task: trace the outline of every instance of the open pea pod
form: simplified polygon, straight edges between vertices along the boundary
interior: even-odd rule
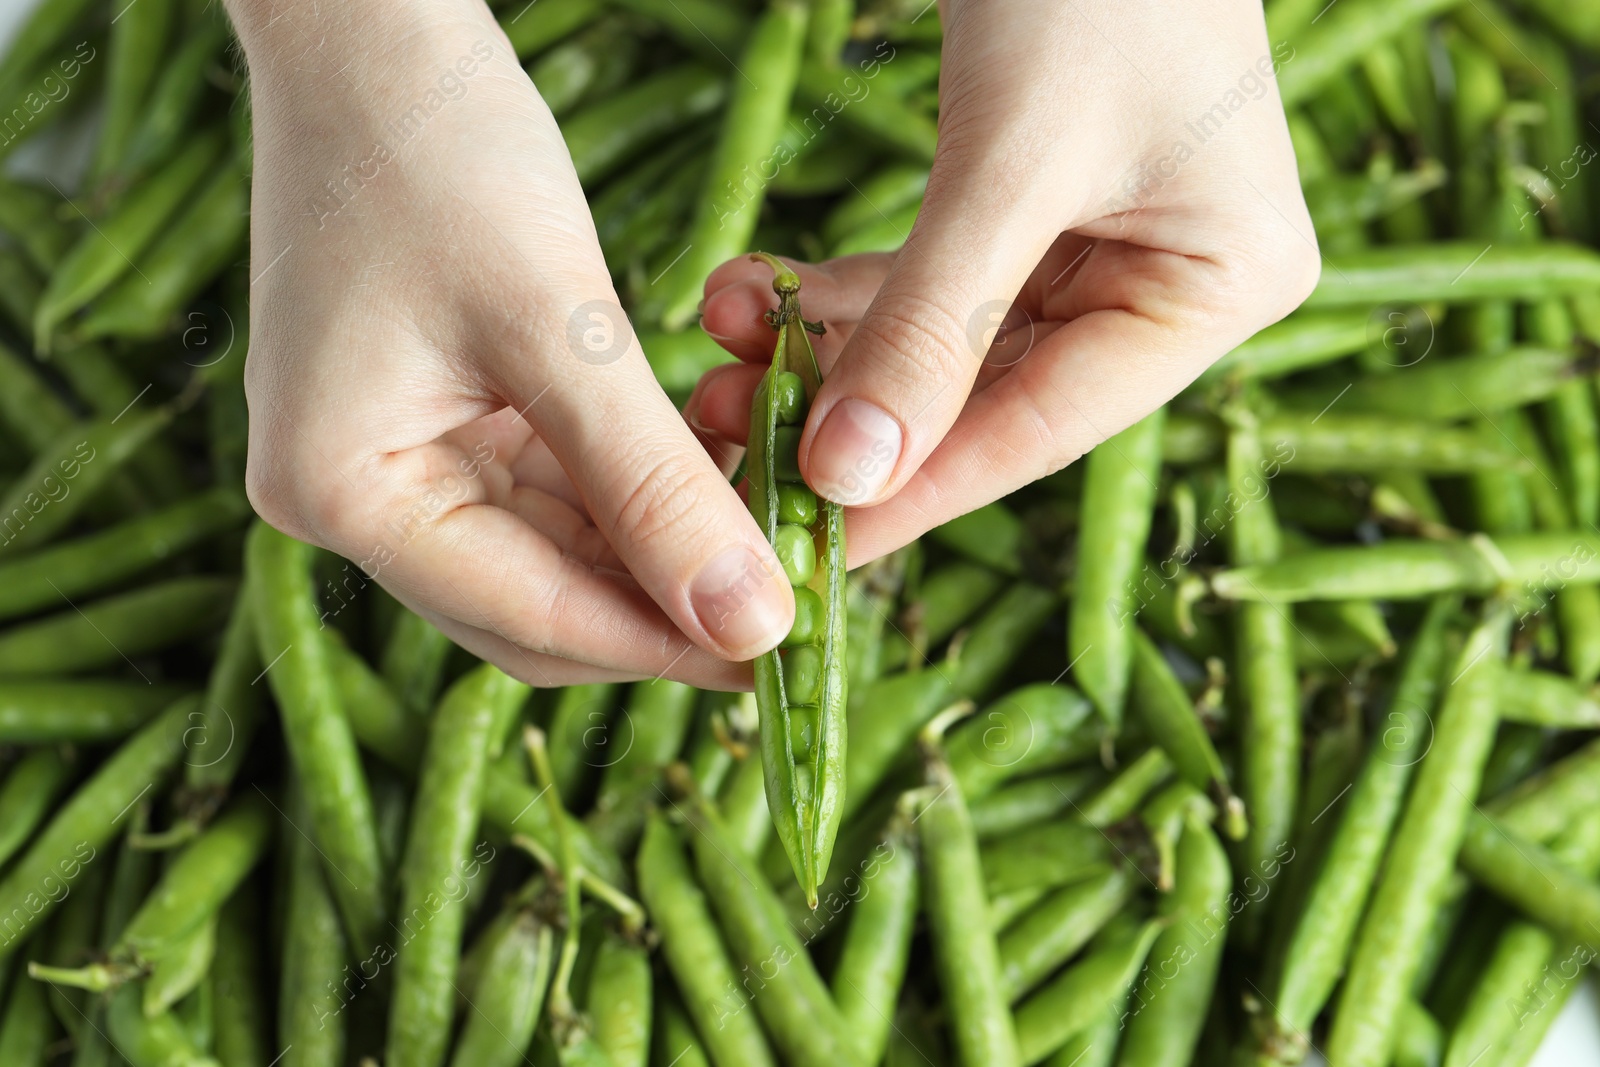
[[[795,589],[795,624],[780,646],[754,660],[755,693],[760,714],[759,737],[768,803],[780,839],[812,908],[816,907],[817,887],[826,875],[844,799],[846,676],[846,571],[843,509],[839,504],[819,500],[803,482],[798,469],[798,441],[809,406],[822,381],[807,332],[821,330],[800,317],[798,275],[769,254],[755,254],[775,270],[774,284],[781,306],[766,319],[778,331],[773,363],[754,396],[747,459],[750,507]]]

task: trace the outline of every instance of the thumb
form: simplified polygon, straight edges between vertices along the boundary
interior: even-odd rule
[[[826,498],[849,506],[869,506],[887,499],[912,476],[949,430],[965,403],[997,327],[1056,234],[1039,225],[1038,213],[1015,201],[1003,203],[991,178],[981,183],[957,173],[942,158],[935,161],[923,206],[883,285],[854,330],[818,394],[801,446],[802,470],[813,489]]]

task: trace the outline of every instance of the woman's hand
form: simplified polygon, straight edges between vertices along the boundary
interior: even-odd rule
[[[779,642],[792,623],[793,597],[773,554],[727,480],[735,455],[719,471],[659,389],[613,293],[582,193],[556,126],[482,2],[443,0],[376,6],[237,0],[231,6],[251,67],[255,136],[252,242],[249,493],[259,512],[281,530],[344,555],[379,583],[472,651],[536,685],[660,675],[724,689],[748,684],[747,659]]]
[[[1274,81],[1273,66],[1293,62],[1292,51],[1269,49],[1259,3],[1250,0],[1144,3],[947,0],[945,14],[939,142],[923,207],[903,249],[894,255],[856,256],[802,269],[804,312],[829,328],[815,343],[826,378],[800,444],[801,468],[817,493],[859,509],[850,516],[851,565],[891,552],[931,528],[1061,468],[1166,401],[1227,350],[1296,307],[1318,278],[1319,259]],[[702,326],[740,359],[758,363],[770,357],[770,339],[758,315],[774,301],[766,268],[737,260],[718,269],[707,283]],[[745,439],[750,395],[760,368],[732,363],[707,373],[685,413],[707,441],[728,446]]]

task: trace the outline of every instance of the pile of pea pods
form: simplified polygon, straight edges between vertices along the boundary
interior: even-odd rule
[[[1326,265],[1306,305],[1227,355],[1177,398],[1072,466],[845,576],[841,518],[772,457],[813,387],[802,293],[787,292],[765,416],[756,503],[810,615],[756,673],[758,695],[702,692],[668,679],[537,691],[464,653],[348,563],[253,520],[243,492],[250,126],[247,90],[221,6],[185,0],[53,0],[28,16],[0,67],[0,565],[0,1067],[876,1067],[1285,1067],[1319,1055],[1336,1067],[1518,1067],[1529,1062],[1600,951],[1600,400],[1600,187],[1593,168],[1600,23],[1588,5],[1552,0],[1271,0],[1266,17],[1300,170]],[[705,274],[754,248],[807,259],[898,247],[920,207],[938,129],[939,11],[920,0],[513,0],[495,9],[508,40],[560,122],[633,325],[666,393],[680,399],[723,354],[693,323]],[[36,181],[10,155],[35,137],[89,143],[84,167]]]

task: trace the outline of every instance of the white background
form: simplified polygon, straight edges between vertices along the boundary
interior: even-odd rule
[[[1574,1067],[1578,1065],[1600,1065],[1600,1005],[1595,984],[1591,978],[1572,1000],[1555,1023],[1532,1067]],[[41,143],[25,145],[9,163],[6,169],[40,175],[52,174],[59,180],[64,180],[81,167],[87,154],[89,128],[92,124],[81,119],[61,137],[53,131],[41,138]],[[18,24],[34,4],[36,0],[0,0],[0,50],[8,43]],[[1322,1067],[1321,1057],[1313,1055],[1309,1063]],[[1486,1063],[1475,1067],[1496,1067]],[[112,0],[121,4],[128,0]]]

